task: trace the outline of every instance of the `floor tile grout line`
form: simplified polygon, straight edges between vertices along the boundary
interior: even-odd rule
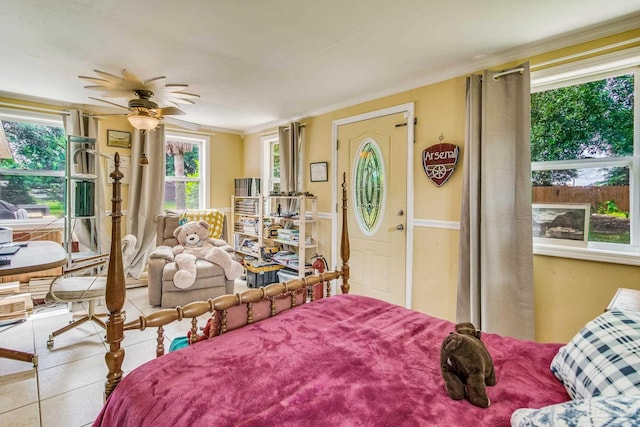
[[[37,404],[38,412],[38,419],[40,427],[42,427],[42,408],[41,404],[40,383],[40,376],[39,362],[38,365],[33,368],[35,369],[36,385]],[[35,325],[31,316],[30,319],[32,333],[33,347],[34,354],[36,354],[39,360],[39,356],[36,352],[37,350]]]

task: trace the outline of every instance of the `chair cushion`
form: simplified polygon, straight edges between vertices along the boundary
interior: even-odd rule
[[[222,234],[225,216],[224,213],[215,209],[205,209],[201,210],[197,209],[188,209],[179,214],[179,222],[180,225],[190,221],[198,221],[203,220],[209,223],[209,238],[220,239]]]
[[[106,286],[106,277],[102,276],[98,277],[92,276],[71,276],[62,278],[53,284],[53,291],[55,297],[49,294],[44,298],[48,302],[57,300],[76,301],[100,298],[105,296]]]
[[[172,262],[165,264],[162,274],[162,288],[163,292],[184,291],[214,287],[219,286],[224,286],[226,279],[223,269],[218,265],[202,260],[196,260],[196,269],[197,273],[196,280],[191,287],[184,289],[176,288],[173,282],[173,278],[178,270],[176,262]]]

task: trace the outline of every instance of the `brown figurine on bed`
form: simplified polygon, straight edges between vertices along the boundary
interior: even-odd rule
[[[445,338],[442,345],[440,358],[441,370],[449,396],[456,401],[466,398],[474,405],[485,408],[491,405],[484,385],[495,386],[496,380],[492,358],[480,338],[481,332],[470,323],[460,323],[455,326],[456,331]]]

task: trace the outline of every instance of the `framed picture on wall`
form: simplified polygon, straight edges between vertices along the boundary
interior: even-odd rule
[[[328,162],[316,162],[314,163],[310,163],[310,178],[311,182],[319,182],[328,181]]]
[[[110,146],[125,148],[131,148],[131,133],[129,132],[114,130],[107,130],[107,145]]]

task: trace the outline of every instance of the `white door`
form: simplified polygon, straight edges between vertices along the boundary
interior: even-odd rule
[[[404,113],[397,113],[338,126],[338,184],[342,181],[343,172],[346,172],[348,191],[348,221],[351,253],[350,264],[350,293],[368,296],[405,306],[406,300],[406,282],[407,170],[407,120]]]

